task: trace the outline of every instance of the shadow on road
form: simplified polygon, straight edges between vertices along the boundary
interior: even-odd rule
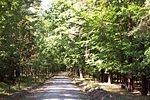
[[[63,72],[61,76],[61,74],[55,76],[50,80],[49,80],[41,87],[35,90],[30,94],[26,96],[19,100],[88,100],[87,96],[78,89],[71,81]]]

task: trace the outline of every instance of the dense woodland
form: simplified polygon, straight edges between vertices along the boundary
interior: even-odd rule
[[[150,85],[150,0],[54,0],[49,6],[49,10],[43,11],[40,7],[40,0],[0,0],[0,81],[10,85],[14,85],[28,77],[34,77],[35,81],[40,77],[45,77],[51,73],[67,70],[71,71],[75,75],[79,75],[81,79],[88,75],[102,82],[110,82],[108,83],[118,82],[122,84],[122,88],[126,88],[131,93],[134,89],[135,83],[140,83],[141,95],[147,95]]]

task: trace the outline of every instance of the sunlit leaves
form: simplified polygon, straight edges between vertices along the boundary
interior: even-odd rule
[[[143,61],[149,61],[144,58],[148,59],[147,53],[144,54],[149,46],[148,40],[149,38],[148,32],[148,28],[145,20],[147,20],[146,17],[149,11],[145,6],[144,8],[144,3],[136,0],[130,2],[123,0],[113,0],[105,2],[106,1],[101,0],[93,2],[92,0],[89,0],[81,2],[77,1],[77,2],[73,1],[63,0],[55,0],[50,6],[49,10],[47,10],[43,16],[40,23],[38,24],[39,34],[41,37],[39,44],[40,46],[41,56],[48,58],[47,63],[50,62],[61,63],[65,64],[69,67],[81,68],[81,65],[85,71],[92,71],[88,73],[93,73],[97,70],[102,68],[106,71],[112,70],[113,72],[117,71],[121,73],[126,73],[130,70],[131,71],[136,69],[136,65],[142,66]],[[132,21],[131,29],[129,31],[129,23],[128,21],[131,17]],[[129,63],[129,58],[132,57],[134,62]],[[129,39],[131,35],[133,37],[131,42]],[[142,44],[144,44],[144,48],[143,49]]]

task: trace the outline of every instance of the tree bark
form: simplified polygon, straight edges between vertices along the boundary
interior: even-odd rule
[[[1,75],[0,78],[0,82],[4,82],[4,76]]]
[[[130,71],[128,78],[127,90],[130,92],[132,92],[134,90],[133,83],[133,77]],[[128,32],[130,32],[132,30],[133,26],[132,18],[129,16],[128,19]],[[128,64],[132,64],[133,62],[133,58],[134,57],[130,56],[128,58]],[[132,44],[133,38],[133,36],[131,35],[128,37],[130,44]],[[129,2],[130,2],[130,1],[129,0]]]
[[[124,76],[122,76],[121,83],[121,88],[123,89],[127,89],[127,78]]]
[[[82,68],[79,68],[79,73],[80,79],[83,79],[83,73]]]
[[[133,92],[134,88],[133,83],[133,76],[130,74],[129,73],[128,80],[128,88],[126,89],[130,92]]]
[[[77,77],[78,75],[78,69],[76,68],[72,69],[74,70],[74,76]]]
[[[141,80],[142,81],[141,86],[141,95],[142,95],[146,96],[148,92],[148,81],[146,77],[146,75],[142,75]]]
[[[17,67],[15,73],[16,78],[20,77],[20,67]]]
[[[108,82],[108,74],[105,74],[104,72],[104,82]]]
[[[15,85],[15,81],[14,72],[14,67],[11,63],[9,70],[9,75],[8,79],[9,79],[11,85]]]
[[[104,82],[104,70],[102,68],[100,71],[100,81],[103,82]]]
[[[117,83],[119,83],[119,73],[117,71]]]
[[[112,71],[109,71],[108,78],[108,84],[111,84],[112,82]]]

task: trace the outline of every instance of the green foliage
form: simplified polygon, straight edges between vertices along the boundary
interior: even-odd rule
[[[20,68],[25,66],[25,62],[34,54],[35,46],[36,45],[34,37],[34,25],[35,21],[30,19],[34,19],[35,15],[35,14],[30,11],[29,8],[32,7],[36,7],[34,6],[40,3],[38,0],[28,0],[28,2],[17,0],[9,1],[11,0],[1,0],[0,2],[1,8],[0,15],[1,13],[0,20],[0,58],[1,68],[0,79],[10,84],[14,79],[14,78],[19,76],[19,74]],[[18,74],[14,75],[15,71],[17,73],[18,71]]]
[[[103,0],[95,0],[97,1],[89,0],[82,1],[70,0],[56,0],[50,5],[48,10],[44,12],[38,10],[38,6],[40,2],[37,0],[29,0],[25,1],[17,0],[9,1],[11,0],[1,0],[0,3],[0,16],[0,72],[1,80],[4,76],[7,83],[13,80],[13,78],[18,79],[14,73],[18,71],[24,76],[26,75],[34,77],[36,82],[36,78],[41,76],[41,77],[49,73],[63,70],[67,67],[68,68],[77,70],[82,69],[83,72],[97,77],[95,74],[101,69],[103,69],[107,72],[111,71],[116,72],[124,73],[125,74],[131,72],[135,75],[139,76],[143,74],[148,74],[147,69],[149,69],[150,59],[150,46],[149,39],[150,41],[149,20],[149,1],[131,0],[107,0],[107,3]],[[37,12],[33,12],[30,7],[37,9],[37,10]],[[22,72],[19,70],[23,70]],[[12,74],[14,74],[12,78]]]
[[[53,3],[48,11],[46,12],[47,16],[46,18],[52,23],[49,29],[52,29],[51,33],[59,34],[66,38],[67,37],[66,41],[63,42],[64,50],[63,61],[67,66],[75,68],[82,68],[89,73],[97,69],[105,69],[106,72],[110,70],[114,71],[118,71],[122,73],[128,73],[129,71],[133,71],[138,69],[138,65],[145,66],[147,65],[141,65],[143,61],[148,61],[144,59],[144,53],[149,46],[148,40],[149,36],[146,32],[149,32],[147,27],[144,32],[142,27],[142,29],[144,36],[140,39],[139,29],[137,29],[141,23],[141,19],[143,21],[149,12],[148,8],[144,7],[144,2],[134,1],[130,2],[124,1],[116,1],[114,0],[110,2],[105,2],[101,0],[95,2],[94,5],[93,1],[77,2],[68,3],[68,1],[60,1],[58,0]],[[132,21],[130,26],[129,20],[133,20]],[[132,40],[128,39],[132,36]],[[88,53],[84,53],[87,49]],[[129,61],[131,57],[133,61]],[[81,3],[82,7],[79,7]],[[86,54],[88,56],[86,59]],[[60,54],[60,58],[62,57]]]

